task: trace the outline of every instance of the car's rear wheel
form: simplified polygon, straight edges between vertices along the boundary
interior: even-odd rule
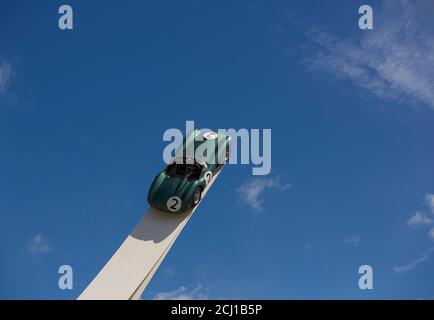
[[[202,191],[201,188],[197,188],[194,193],[193,196],[193,207],[197,205],[200,202],[201,198]]]

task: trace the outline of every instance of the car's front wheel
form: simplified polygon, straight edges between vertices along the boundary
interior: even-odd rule
[[[195,206],[200,202],[201,198],[202,191],[200,187],[196,189],[193,195],[193,206],[192,204],[193,208]]]

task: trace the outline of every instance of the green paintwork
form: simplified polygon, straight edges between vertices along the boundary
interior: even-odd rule
[[[225,160],[229,158],[229,151],[231,140],[230,136],[223,134],[218,134],[217,138],[213,138],[209,131],[194,130],[186,137],[183,140],[182,146],[177,149],[173,162],[155,177],[148,194],[148,202],[151,206],[160,210],[176,213],[181,213],[197,205],[193,203],[193,196],[199,188],[202,192],[210,180],[224,164]],[[179,174],[185,167],[187,162],[188,169],[196,169],[195,174]],[[212,137],[207,140],[205,137]],[[176,170],[173,166],[178,166]]]

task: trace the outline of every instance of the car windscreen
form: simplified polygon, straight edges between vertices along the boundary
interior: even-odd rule
[[[166,170],[166,174],[172,177],[187,178],[185,179],[191,180],[195,180],[199,179],[202,169],[202,167],[198,164],[179,164],[176,163],[169,165]]]

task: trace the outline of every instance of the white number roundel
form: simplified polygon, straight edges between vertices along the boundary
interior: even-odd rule
[[[207,171],[204,175],[206,185],[208,185],[212,178],[212,173],[211,171]]]
[[[166,203],[166,206],[170,211],[175,212],[179,210],[181,208],[182,202],[180,198],[176,196],[173,196],[168,199]]]

